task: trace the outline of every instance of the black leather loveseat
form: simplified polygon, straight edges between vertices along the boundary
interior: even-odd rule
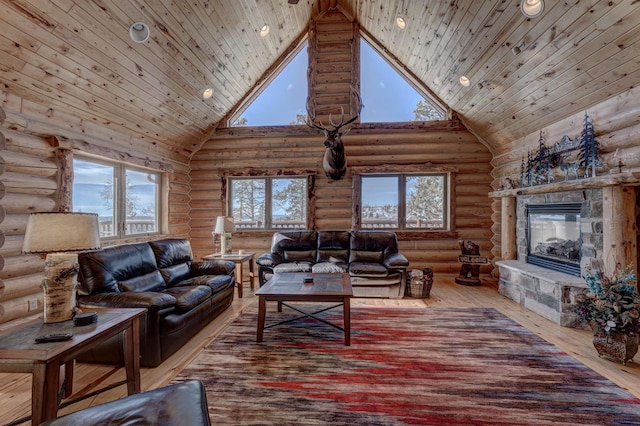
[[[218,260],[194,262],[189,240],[183,239],[167,239],[156,241],[113,246],[98,250],[79,253],[79,273],[78,306],[88,312],[91,307],[146,308],[147,312],[141,322],[140,339],[141,366],[155,367],[180,348],[199,331],[232,303],[235,282],[233,262]],[[80,356],[79,361],[114,363],[123,361],[121,335]]]
[[[410,263],[398,250],[397,236],[394,232],[373,230],[333,231],[298,230],[277,232],[273,236],[271,250],[255,260],[259,267],[260,286],[274,273],[285,272],[303,272],[328,273],[349,272],[355,297],[371,297],[402,298],[405,292],[406,280],[406,270]]]

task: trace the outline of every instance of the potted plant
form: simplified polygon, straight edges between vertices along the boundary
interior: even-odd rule
[[[636,276],[633,270],[633,266],[629,265],[626,269],[617,268],[609,278],[601,271],[588,270],[585,275],[588,291],[577,296],[576,312],[580,321],[590,326],[593,331],[594,338],[593,343],[600,356],[604,355],[621,360],[624,364],[638,352],[638,335],[640,331],[640,296],[637,291],[636,284]]]

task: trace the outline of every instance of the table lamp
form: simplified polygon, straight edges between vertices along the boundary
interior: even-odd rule
[[[46,253],[43,285],[44,295],[44,323],[51,323],[61,322],[72,319],[76,311],[76,299],[77,277],[79,269],[77,254],[69,252],[100,248],[100,241],[98,225],[98,215],[92,213],[48,212],[46,213],[33,213],[29,215],[22,252],[26,254],[37,253]]]
[[[221,254],[231,254],[232,250],[232,246],[231,241],[232,233],[234,229],[234,220],[232,217],[218,216],[216,221],[215,234],[218,234],[220,236],[221,246]]]

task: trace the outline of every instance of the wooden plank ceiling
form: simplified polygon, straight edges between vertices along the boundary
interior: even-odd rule
[[[306,33],[309,21],[318,8],[317,0],[301,0],[294,6],[283,0],[122,0],[118,1],[58,0],[46,1],[0,0],[0,80],[5,91],[35,102],[51,110],[71,114],[184,156],[193,153],[205,136],[257,86]],[[505,144],[640,84],[640,2],[636,0],[604,1],[593,0],[547,1],[543,16],[529,20],[520,13],[518,0],[332,0],[342,11],[358,20],[363,30],[463,118],[465,124],[497,151]],[[139,20],[151,26],[151,39],[141,44],[130,41],[128,27]],[[401,13],[408,24],[403,31],[395,26],[395,16]],[[201,94],[206,87],[213,87],[213,97],[205,101]],[[462,87],[458,81],[462,74],[471,80],[470,87]],[[269,35],[263,38],[258,34],[265,23],[271,27]],[[520,44],[520,54],[514,54],[513,47]]]

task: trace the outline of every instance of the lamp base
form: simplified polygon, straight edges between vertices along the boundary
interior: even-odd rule
[[[44,298],[44,323],[53,323],[71,320],[77,310],[76,303],[76,299],[77,277],[79,269],[77,254],[57,253],[50,253],[46,255],[45,266],[45,277],[43,282]]]
[[[232,235],[231,233],[222,233],[224,234],[220,234],[221,242],[221,254],[231,254],[232,252],[232,245],[231,241]]]

